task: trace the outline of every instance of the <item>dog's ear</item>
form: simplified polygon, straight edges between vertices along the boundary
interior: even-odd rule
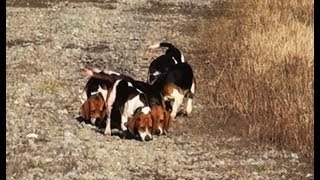
[[[81,117],[85,119],[85,120],[89,120],[90,118],[90,109],[88,101],[85,101],[81,106]]]
[[[156,134],[155,133],[157,129],[157,125],[158,123],[157,118],[153,117],[156,115],[151,115],[152,119],[152,134]]]
[[[129,117],[127,123],[124,124],[128,129],[130,133],[135,134],[136,129],[137,127],[137,123],[139,123],[140,119],[136,117],[131,117],[130,119]]]
[[[170,126],[171,124],[172,118],[169,112],[167,111],[163,112],[165,113],[164,126],[164,130],[163,128],[164,134],[167,134]]]
[[[162,107],[166,108],[166,105],[164,100],[164,96],[160,93],[160,95],[161,103]]]

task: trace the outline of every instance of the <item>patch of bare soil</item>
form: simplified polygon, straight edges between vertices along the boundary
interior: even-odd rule
[[[195,73],[199,72],[197,59],[191,59],[191,55],[204,53],[200,47],[193,47],[192,43],[197,37],[197,28],[191,24],[199,18],[210,18],[205,13],[216,17],[216,8],[225,6],[209,1],[178,1],[168,0],[159,2],[146,0],[138,1],[115,0],[107,1],[100,0],[94,1],[71,0],[67,2],[49,1],[16,1],[8,0],[7,4],[6,21],[7,34],[6,85],[6,170],[8,179],[162,179],[313,179],[311,173],[304,170],[306,166],[295,152],[279,151],[273,148],[258,148],[235,134],[224,131],[223,122],[233,119],[220,115],[225,113],[225,109],[217,109],[216,113],[208,109],[205,95],[201,91],[205,85],[198,81],[199,90],[196,95],[192,117],[179,117],[167,136],[156,137],[153,141],[146,143],[134,140],[123,140],[116,136],[106,138],[95,130],[93,126],[79,124],[76,119],[79,115],[80,100],[79,96],[87,79],[79,75],[79,69],[84,66],[91,66],[118,71],[146,81],[147,69],[151,59],[162,52],[146,50],[148,45],[164,40],[170,41],[180,47],[186,58],[194,68]]]

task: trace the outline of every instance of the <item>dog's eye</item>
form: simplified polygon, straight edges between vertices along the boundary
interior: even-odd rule
[[[160,123],[163,123],[165,121],[162,119],[160,119]]]
[[[144,130],[146,128],[144,127],[140,127],[139,130]]]

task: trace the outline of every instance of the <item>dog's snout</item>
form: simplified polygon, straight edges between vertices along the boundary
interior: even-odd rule
[[[161,132],[160,129],[157,129],[155,133],[157,134],[155,135],[160,135]]]
[[[148,135],[146,135],[145,140],[146,141],[150,141],[151,139],[152,138]]]

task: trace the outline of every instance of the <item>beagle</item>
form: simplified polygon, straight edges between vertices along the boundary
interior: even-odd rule
[[[153,132],[151,133],[158,135],[167,134],[172,119],[169,112],[167,110],[164,101],[163,97],[161,94],[154,86],[141,81],[135,81],[134,83],[136,87],[138,87],[147,95],[147,99],[149,106],[151,109],[151,115],[153,122]]]
[[[99,69],[95,68],[81,68],[80,73],[84,76],[90,77],[84,88],[83,93],[81,97],[81,102],[84,103],[89,96],[90,96],[92,92],[101,92],[104,99],[106,101],[115,81],[119,79],[124,78],[124,75],[121,74],[113,71],[103,71]]]
[[[102,119],[102,113],[104,110],[105,106],[105,102],[101,93],[99,92],[92,92],[90,97],[81,105],[81,116],[87,121],[89,121],[90,120],[92,124],[96,124],[95,123],[97,119]]]
[[[162,43],[159,43],[149,46],[149,49],[153,49],[161,47],[165,47],[168,48],[165,53],[165,54],[158,57],[152,61],[149,67],[147,81],[150,84],[152,84],[157,77],[163,73],[167,72],[171,66],[173,66],[180,63],[184,63],[185,61],[184,57],[181,51],[173,45],[170,43],[164,42],[160,42]]]
[[[153,86],[148,84],[144,82],[135,80],[128,76],[122,74],[118,74],[118,80],[113,84],[112,90],[108,89],[108,94],[106,103],[106,107],[104,115],[106,116],[106,124],[105,135],[111,135],[111,124],[119,124],[119,122],[114,122],[118,120],[111,117],[117,117],[117,113],[121,117],[120,124],[121,124],[120,128],[124,131],[128,128],[123,124],[126,124],[128,117],[131,117],[135,108],[142,108],[137,106],[131,108],[132,104],[138,103],[137,104],[149,106],[153,125],[152,134],[158,134],[156,135],[166,134],[170,125],[171,117],[167,115],[170,114],[165,108],[163,97],[159,91],[155,90]],[[98,82],[97,79],[101,81],[99,85],[103,85],[103,80],[109,80],[109,75],[99,70],[95,69],[86,69],[85,75],[91,76],[91,79],[95,80],[95,82]],[[138,98],[137,96],[141,96]]]
[[[182,103],[185,97],[187,100],[186,112],[188,116],[192,110],[192,105],[193,97],[195,93],[196,83],[194,76],[193,71],[190,65],[186,63],[180,63],[173,66],[167,72],[162,74],[154,81],[152,85],[162,93],[165,103],[166,104],[172,105],[171,114],[172,119],[175,119],[178,109]],[[169,109],[168,105],[165,108]]]
[[[151,111],[150,107],[146,106],[145,107],[141,107],[137,108],[134,114],[131,118],[129,118],[127,123],[125,123],[125,125],[128,129],[129,132],[134,135],[139,135],[142,141],[149,141],[153,139],[152,136],[152,125],[153,127],[152,118],[150,112]]]
[[[92,68],[84,68],[80,71],[82,75],[91,77],[90,78],[85,85],[81,98],[82,105],[81,108],[81,112],[82,116],[85,120],[89,118],[89,112],[84,112],[91,106],[92,102],[96,102],[103,103],[104,106],[103,111],[104,113],[107,106],[105,104],[112,88],[116,80],[121,78],[121,76],[119,73],[108,71],[109,72],[98,70],[100,69]],[[96,122],[97,118],[91,117],[90,118],[92,125],[96,125]],[[98,119],[103,120],[104,115],[106,114],[100,114]],[[103,79],[101,78],[92,77],[95,73],[97,77],[101,76],[105,77]],[[100,97],[99,102],[97,98],[101,96],[102,100]],[[96,95],[99,94],[100,96]]]
[[[107,113],[106,126],[104,134],[107,135],[111,135],[111,112],[115,112],[120,113],[121,117],[121,130],[126,132],[127,128],[124,124],[127,124],[128,118],[132,117],[134,113],[138,108],[148,106],[146,95],[145,93],[144,93],[139,89],[131,83],[135,81],[130,81],[127,79],[120,79],[115,82],[115,83],[110,93],[110,95],[108,99],[107,100]]]

